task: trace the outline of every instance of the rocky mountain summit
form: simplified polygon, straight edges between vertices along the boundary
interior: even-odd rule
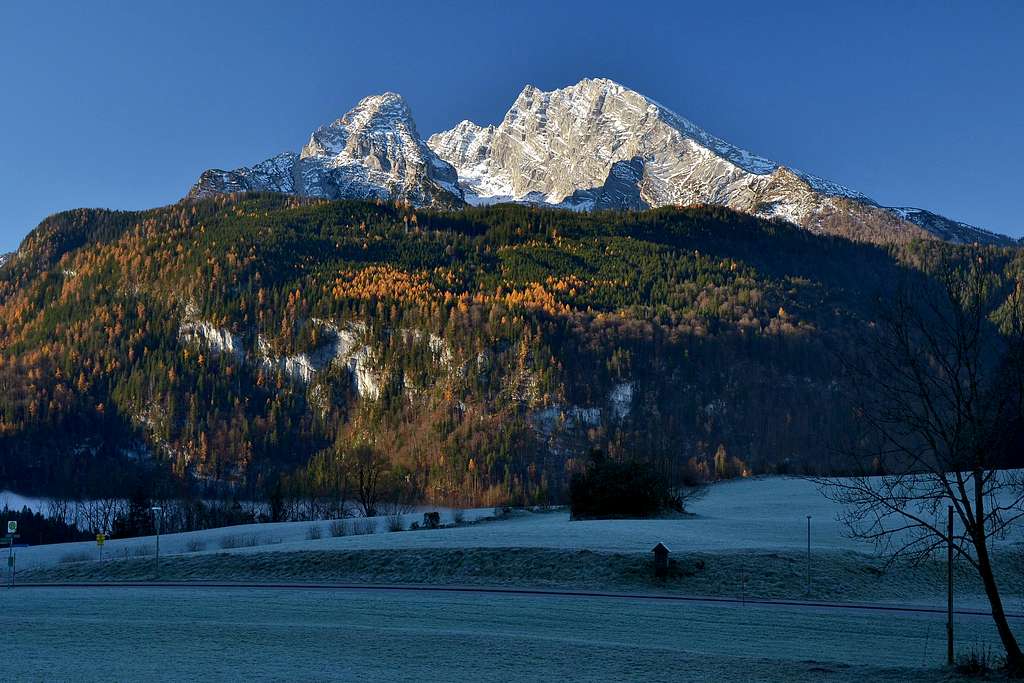
[[[1012,239],[920,209],[883,207],[859,192],[753,154],[720,139],[653,100],[608,79],[587,79],[553,92],[526,86],[498,125],[481,126],[467,120],[424,141],[419,137],[407,103],[393,92],[366,98],[342,118],[315,131],[300,154],[288,152],[246,169],[206,171],[189,193],[190,198],[238,191],[265,190],[317,197],[404,200],[418,206],[450,206],[515,202],[583,210],[638,210],[655,207],[701,204],[718,205],[763,217],[785,219],[812,231],[884,243],[929,235],[952,242],[1016,244]]]
[[[417,206],[462,205],[462,194],[454,167],[437,157],[424,142],[417,131],[408,105],[402,97],[393,92],[362,99],[356,107],[334,122],[315,131],[299,154],[286,152],[253,166],[227,171],[216,169],[205,171],[189,193],[189,197],[199,198],[222,193],[264,190],[332,199],[342,198],[396,200],[407,201]]]
[[[0,267],[3,267],[12,257],[14,253],[7,253],[3,254],[0,254]]]
[[[608,79],[586,79],[572,86],[547,92],[527,85],[498,125],[481,126],[465,120],[452,129],[432,136],[427,143],[438,155],[456,167],[467,201],[478,204],[506,201],[536,202],[583,210],[611,208],[632,209],[671,205],[714,204],[765,217],[780,217],[814,231],[880,238],[927,232],[949,241],[1011,243],[1011,239],[919,209],[882,207],[859,192],[747,152],[716,137],[653,100]]]

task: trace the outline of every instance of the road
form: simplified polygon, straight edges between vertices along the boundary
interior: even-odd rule
[[[916,608],[870,605],[850,609],[824,604],[764,604],[659,596],[489,589],[424,590],[420,588],[287,584],[252,586],[199,585],[35,587],[0,591],[0,625],[9,657],[0,674],[2,680],[333,680],[386,681],[679,680],[933,680],[943,656],[944,615]],[[988,619],[959,614],[957,630],[960,646],[998,643]]]

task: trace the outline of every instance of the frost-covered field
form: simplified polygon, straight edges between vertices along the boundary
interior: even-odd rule
[[[872,552],[872,547],[849,539],[836,518],[840,508],[820,494],[815,485],[805,480],[785,478],[763,478],[722,483],[711,487],[707,495],[692,504],[693,517],[650,520],[613,520],[570,522],[567,510],[518,514],[501,521],[427,531],[388,533],[386,519],[349,520],[350,524],[372,525],[374,534],[331,537],[330,522],[303,522],[247,525],[161,536],[161,554],[229,552],[233,553],[422,548],[541,548],[646,554],[657,542],[664,542],[673,552],[798,551],[807,549],[807,515],[811,515],[811,539],[813,552],[846,551]],[[86,542],[20,549],[17,565],[21,570],[50,566],[66,560],[97,555],[95,543]],[[104,552],[109,559],[151,554],[155,549],[154,537],[107,541]],[[465,511],[467,522],[492,515],[492,509]],[[402,518],[406,527],[423,517],[418,512]],[[1006,540],[1010,544],[1024,542],[1024,533],[1019,528],[1015,537]],[[311,525],[319,529],[320,539],[309,539]],[[444,510],[441,521],[452,522],[452,512]]]
[[[934,680],[943,657],[943,615],[622,598],[423,592],[414,585],[545,587],[639,593],[799,599],[804,596],[807,515],[812,515],[813,599],[843,602],[941,604],[945,564],[883,569],[869,547],[848,540],[835,517],[839,510],[805,480],[769,478],[718,484],[692,506],[694,516],[667,519],[570,522],[566,510],[525,512],[486,522],[493,510],[466,510],[464,525],[434,530],[388,532],[386,518],[347,520],[349,536],[333,537],[330,522],[251,525],[162,536],[160,577],[155,572],[153,537],[108,541],[103,565],[97,562],[94,542],[20,549],[17,569],[23,581],[244,581],[264,584],[255,588],[184,587],[0,588],[0,627],[15,658],[0,668],[0,680],[210,680],[694,680]],[[1006,608],[1016,616],[1024,612],[1024,566],[1019,533],[996,549],[1007,570],[1002,576]],[[958,649],[999,644],[989,618],[957,615]],[[649,551],[659,540],[671,547],[680,572],[667,580],[652,578]],[[985,608],[984,598],[966,566],[957,573],[958,608]],[[406,584],[399,592],[332,588],[268,589],[270,583]],[[356,525],[373,528],[374,533],[351,535]],[[403,518],[404,526],[423,519],[419,513]],[[1013,616],[1014,628],[1024,628],[1024,618]],[[442,522],[453,522],[451,511],[442,511]]]
[[[388,533],[384,517],[373,520],[375,534],[331,537],[329,522],[314,523],[321,531],[321,539],[308,540],[310,522],[249,525],[161,536],[161,554],[196,552],[238,552],[349,549],[444,548],[544,548],[647,553],[657,542],[665,542],[673,551],[794,550],[806,547],[806,515],[812,515],[812,545],[819,550],[869,550],[845,537],[835,518],[838,508],[819,494],[813,484],[799,479],[765,478],[713,485],[707,495],[693,504],[694,517],[653,520],[619,520],[571,522],[567,511],[521,514],[499,522],[419,532]],[[25,569],[55,564],[66,558],[96,551],[94,542],[23,548],[19,553],[18,568]],[[105,557],[116,558],[154,550],[154,537],[106,541]],[[493,510],[466,510],[466,521],[492,515]],[[422,514],[404,516],[405,526],[422,519]],[[238,538],[245,547],[224,548]],[[451,522],[451,511],[442,511],[442,521]]]
[[[944,652],[942,616],[859,613],[757,606],[682,604],[600,598],[368,592],[358,591],[131,588],[43,589],[0,590],[0,626],[9,656],[0,668],[0,680],[250,680],[467,681],[602,680],[755,681],[764,680],[903,681],[934,680]],[[964,618],[956,625],[962,643],[995,643],[994,630],[985,619]]]

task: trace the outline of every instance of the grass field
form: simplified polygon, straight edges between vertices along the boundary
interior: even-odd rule
[[[600,598],[279,590],[133,588],[43,589],[0,591],[0,624],[10,658],[0,669],[0,680],[206,680],[511,681],[631,681],[654,680],[703,681],[935,681],[942,656],[943,618],[918,615],[839,614],[821,610],[743,606],[684,605]],[[965,619],[957,626],[963,643],[992,643],[994,635],[987,619]]]

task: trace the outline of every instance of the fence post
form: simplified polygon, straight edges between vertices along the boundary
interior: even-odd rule
[[[807,559],[806,574],[806,592],[809,597],[811,593],[811,515],[807,515],[807,554],[806,561]]]

